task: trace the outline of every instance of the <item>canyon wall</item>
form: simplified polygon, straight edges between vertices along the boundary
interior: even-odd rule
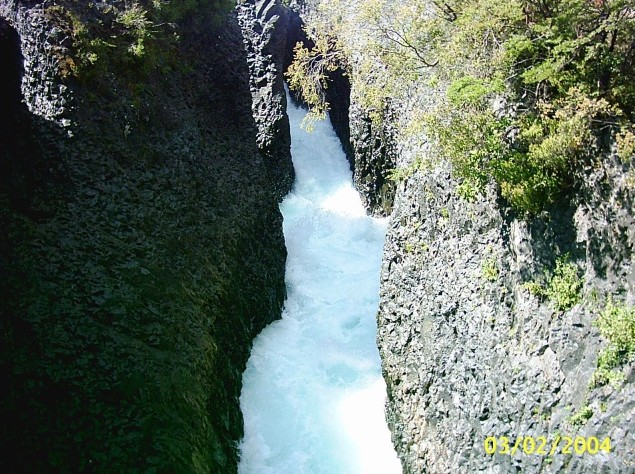
[[[605,305],[607,294],[630,303],[633,297],[632,251],[633,239],[632,190],[626,185],[624,173],[615,162],[609,161],[586,175],[585,185],[571,202],[560,202],[543,217],[529,221],[513,218],[492,189],[486,197],[471,204],[457,197],[447,163],[414,175],[399,186],[386,242],[382,273],[378,339],[388,391],[387,418],[406,473],[435,472],[632,472],[635,392],[632,360],[624,367],[625,381],[616,387],[608,385],[592,388],[591,381],[596,370],[598,354],[607,344],[594,324]],[[552,271],[556,258],[568,252],[580,274],[583,299],[569,310],[556,309],[552,301],[532,294],[525,283],[539,281]],[[549,443],[544,454],[486,454],[484,443],[488,436],[508,437],[512,446],[519,436],[546,437]],[[612,452],[595,454],[549,454],[556,436],[611,438]]]
[[[0,392],[2,471],[118,471],[235,472],[242,422],[238,404],[240,380],[252,338],[279,314],[285,296],[284,277],[285,250],[277,204],[293,182],[281,71],[289,61],[289,47],[300,37],[298,16],[271,0],[246,1],[229,16],[214,2],[188,2],[197,7],[172,22],[154,21],[154,36],[139,44],[139,30],[123,31],[130,44],[109,43],[107,24],[120,29],[128,16],[111,17],[122,2],[104,2],[83,9],[74,2],[24,2],[0,0],[0,58],[6,67],[0,97],[4,128],[0,132],[0,373],[5,381]],[[494,185],[471,203],[459,197],[449,164],[432,148],[430,166],[413,168],[420,146],[397,132],[414,104],[426,104],[438,90],[415,93],[404,103],[392,103],[381,125],[372,122],[369,112],[353,100],[345,77],[337,76],[329,92],[332,119],[369,212],[390,217],[381,278],[378,342],[388,389],[387,418],[405,473],[486,472],[634,472],[635,376],[632,356],[620,364],[611,383],[597,383],[598,359],[609,343],[597,321],[611,308],[631,308],[634,302],[633,166],[611,155],[597,157],[578,168],[574,188],[543,213],[528,219],[512,213]],[[508,437],[512,444],[522,435],[553,440],[569,435],[611,440],[611,449],[589,454],[486,454],[486,437]],[[558,291],[564,296],[575,286],[579,298],[571,305],[557,304]],[[413,170],[395,179],[392,169]]]
[[[281,200],[289,191],[293,182],[294,172],[290,156],[290,143],[289,122],[286,112],[286,97],[283,73],[289,48],[287,42],[290,18],[290,12],[277,1],[269,0],[256,0],[240,3],[237,8],[238,16],[245,43],[250,74],[250,87],[253,99],[252,108],[257,127],[257,142],[271,175],[271,181],[275,183],[277,196]]]
[[[253,66],[236,14],[227,14],[214,2],[189,2],[190,12],[175,11],[165,25],[143,9],[145,4],[117,13],[120,3],[30,2],[0,1],[0,54],[6,71],[0,92],[5,126],[0,137],[0,372],[4,382],[0,391],[0,438],[3,449],[0,468],[3,472],[235,472],[242,421],[238,401],[241,377],[253,337],[279,315],[285,295],[284,268],[286,257],[278,201],[292,183],[288,129],[279,74],[272,66],[281,62],[281,44],[270,46],[269,56]],[[266,69],[259,86],[276,83],[275,100],[253,119],[253,82],[259,68]],[[125,28],[117,39],[109,38],[109,28]],[[142,37],[144,25],[154,29],[152,35]],[[266,37],[258,47],[266,49],[272,40]],[[259,4],[248,4],[258,19]]]
[[[630,354],[617,370],[617,383],[593,383],[598,373],[598,358],[611,342],[602,336],[597,321],[611,307],[628,311],[635,301],[633,197],[632,166],[613,155],[594,158],[577,170],[576,187],[543,213],[530,219],[514,214],[493,185],[472,203],[460,197],[449,165],[435,149],[426,150],[431,158],[426,166],[414,165],[420,153],[420,142],[359,126],[359,112],[351,113],[351,140],[357,153],[354,157],[357,176],[373,176],[380,169],[385,176],[386,160],[381,154],[369,155],[368,150],[389,149],[395,166],[407,171],[397,180],[394,202],[381,196],[380,187],[357,184],[359,191],[370,194],[365,201],[371,213],[381,212],[375,203],[385,201],[392,206],[381,275],[381,299],[378,317],[378,342],[388,389],[387,418],[405,473],[488,472],[580,472],[625,473],[634,471],[635,447],[635,365]],[[565,436],[610,439],[611,451],[579,455],[569,445],[569,454],[562,454]],[[413,104],[429,104],[437,90],[428,90],[396,105],[401,118],[395,116],[392,127],[405,117]],[[523,454],[523,437],[532,437],[538,447],[542,436],[547,441],[540,454]],[[575,286],[579,297],[570,309],[556,302]],[[507,437],[511,446],[520,438],[521,448],[515,455],[503,454],[501,437]],[[498,447],[496,455],[485,453],[485,440],[495,436]],[[571,272],[567,281],[559,264]],[[558,448],[550,452],[556,438],[560,438]]]
[[[351,160],[355,183],[370,214],[390,215],[382,269],[377,340],[388,390],[387,419],[405,473],[542,472],[630,473],[635,471],[635,370],[632,325],[635,297],[633,160],[619,159],[613,151],[587,159],[576,168],[573,184],[553,205],[533,217],[516,214],[505,201],[494,183],[472,201],[461,197],[450,164],[426,137],[403,134],[413,110],[432,109],[443,87],[421,86],[386,105],[381,123],[370,120],[371,112],[354,99],[360,91],[347,91],[335,80],[327,94],[335,127],[343,131],[341,110],[348,111],[348,132],[338,133]],[[579,454],[592,437],[591,451]]]

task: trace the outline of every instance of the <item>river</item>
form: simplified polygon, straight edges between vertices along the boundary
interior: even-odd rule
[[[256,338],[244,376],[240,402],[245,422],[245,435],[239,446],[241,454],[239,474],[401,474],[401,467],[392,446],[384,417],[385,389],[375,339],[381,257],[387,221],[366,216],[359,195],[353,187],[349,165],[329,121],[318,122],[310,134],[299,127],[305,112],[289,101],[288,112],[291,124],[292,144],[291,148],[296,177],[292,190],[281,203],[285,239],[288,255],[286,270],[287,298],[281,319],[271,324]]]

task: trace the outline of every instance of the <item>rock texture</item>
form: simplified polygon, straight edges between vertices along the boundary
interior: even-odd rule
[[[598,353],[606,344],[594,324],[609,294],[630,305],[635,297],[633,280],[635,232],[633,225],[633,190],[621,164],[610,158],[580,171],[581,188],[541,217],[528,221],[512,216],[493,188],[480,200],[470,204],[458,198],[448,165],[442,162],[418,172],[399,184],[388,232],[382,269],[378,340],[388,389],[387,418],[405,473],[556,472],[626,473],[635,471],[635,366],[632,362],[623,369],[627,380],[619,387],[590,388],[589,383],[596,367]],[[551,442],[558,434],[612,439],[612,453],[526,455],[485,454],[484,443],[487,436],[508,437],[513,444],[518,436],[546,436]],[[568,252],[580,271],[584,284],[582,302],[567,311],[555,311],[553,303],[532,295],[522,284],[543,279],[552,270],[556,258]],[[400,143],[399,164],[406,167],[413,154],[408,143]],[[588,421],[574,421],[584,408],[592,412]]]
[[[6,68],[0,92],[3,118],[11,118],[0,135],[0,373],[1,472],[236,472],[236,444],[243,432],[238,402],[241,378],[252,338],[269,322],[278,317],[285,294],[284,279],[285,250],[277,199],[292,180],[289,170],[288,131],[282,118],[270,135],[253,118],[248,59],[237,18],[229,16],[220,27],[211,27],[208,14],[198,10],[175,25],[181,38],[171,51],[174,60],[140,71],[132,64],[117,74],[110,72],[95,77],[67,75],[63,65],[74,55],[69,27],[53,7],[61,2],[24,2],[0,0],[0,55]],[[260,81],[280,83],[276,71],[269,71]],[[280,116],[280,105],[263,111],[266,116]],[[279,167],[271,162],[273,150],[279,150]],[[85,8],[71,1],[68,8]]]
[[[355,186],[361,194],[364,205],[371,214],[381,216],[388,216],[392,209],[395,193],[395,182],[389,179],[389,172],[395,168],[396,156],[396,135],[394,127],[395,113],[391,110],[387,110],[384,119],[381,123],[373,123],[368,112],[354,102],[350,106],[349,116],[350,122],[350,140],[354,154],[353,179]]]
[[[607,345],[595,323],[610,297],[627,307],[635,304],[635,239],[633,169],[612,157],[600,157],[578,170],[577,188],[541,216],[528,220],[515,216],[493,188],[473,203],[459,199],[450,168],[430,145],[400,136],[413,105],[433,104],[437,90],[413,90],[402,103],[392,103],[381,124],[375,124],[350,91],[330,92],[332,118],[351,160],[355,183],[370,213],[390,216],[381,277],[381,293],[377,339],[388,389],[387,418],[405,474],[438,473],[556,473],[635,473],[635,364],[632,359],[619,369],[626,379],[617,386],[591,387],[599,354]],[[526,284],[550,281],[558,259],[568,254],[582,281],[581,301],[568,310],[557,310],[554,302],[531,293]],[[547,438],[546,454],[523,454],[523,447],[513,455],[485,453],[486,437],[507,437],[513,445],[519,437]],[[612,451],[595,454],[562,454],[564,440],[551,454],[552,442],[559,436],[611,439]],[[395,183],[386,178],[396,166],[406,178]],[[428,167],[414,166],[423,155],[430,159]],[[340,123],[348,115],[348,129]]]
[[[0,14],[4,20],[3,25],[3,35],[18,34],[21,58],[20,65],[21,89],[26,107],[33,114],[57,125],[68,126],[69,102],[72,98],[66,84],[61,83],[59,76],[59,58],[68,54],[70,42],[68,37],[62,30],[47,14],[46,8],[41,7],[30,9],[18,7],[21,2],[6,0],[0,3]],[[38,25],[33,27],[30,23]]]
[[[264,156],[273,181],[276,185],[276,192],[280,200],[288,193],[293,182],[294,173],[290,153],[290,145],[289,122],[286,113],[286,96],[283,76],[285,57],[287,53],[287,35],[289,19],[289,10],[281,5],[279,0],[248,0],[238,5],[238,15],[247,52],[250,72],[250,84],[253,100],[253,112],[258,129],[257,139],[258,145]]]

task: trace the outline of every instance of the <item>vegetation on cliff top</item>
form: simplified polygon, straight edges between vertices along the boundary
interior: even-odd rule
[[[309,18],[307,32],[316,43],[312,50],[298,44],[295,61],[287,73],[292,87],[302,93],[318,118],[328,107],[325,100],[326,75],[338,64],[348,73],[359,102],[367,107],[373,120],[380,120],[391,100],[412,98],[414,89],[441,90],[440,99],[416,105],[406,130],[436,144],[436,149],[452,162],[455,176],[461,180],[460,192],[467,198],[477,195],[489,181],[497,182],[502,196],[520,213],[535,214],[551,204],[565,191],[575,185],[574,170],[614,147],[625,164],[632,166],[635,138],[633,120],[635,108],[635,10],[628,0],[483,0],[455,1],[417,0],[403,4],[389,0],[319,0]]]
[[[108,73],[125,74],[131,72],[136,75],[158,67],[166,72],[179,64],[174,45],[179,39],[179,30],[178,23],[194,12],[215,24],[236,2],[232,0],[148,0],[97,2],[81,2],[64,0],[46,8],[47,15],[56,23],[63,26],[65,31],[73,40],[71,54],[58,58],[61,76],[73,76],[83,79],[98,78]]]

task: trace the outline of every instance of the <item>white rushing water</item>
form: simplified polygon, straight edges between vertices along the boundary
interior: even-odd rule
[[[305,112],[290,103],[288,112],[291,124],[293,161],[297,177],[292,190],[281,205],[288,258],[286,269],[287,298],[281,320],[272,323],[256,338],[243,378],[243,388],[240,401],[245,423],[245,436],[241,443],[240,474],[401,474],[401,467],[392,446],[384,417],[385,387],[381,374],[380,360],[375,341],[381,255],[387,221],[367,217],[358,194],[353,188],[349,166],[329,121],[317,123],[312,133],[305,132],[300,125]]]

